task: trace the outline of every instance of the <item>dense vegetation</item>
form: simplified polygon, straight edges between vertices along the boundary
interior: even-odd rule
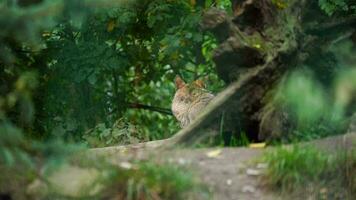
[[[205,78],[209,83],[209,89],[216,91],[223,85],[214,72],[213,63],[210,58],[216,41],[209,34],[201,32],[198,25],[201,13],[210,4],[181,1],[139,1],[130,3],[117,1],[60,1],[0,1],[0,24],[2,28],[0,32],[0,155],[1,165],[10,166],[8,170],[4,169],[5,175],[19,174],[19,179],[15,179],[15,185],[0,181],[2,186],[7,185],[12,189],[17,187],[18,182],[24,184],[37,177],[36,166],[39,161],[44,163],[44,169],[55,167],[70,153],[85,146],[92,147],[132,143],[170,137],[179,127],[171,115],[170,104],[174,89],[173,77],[179,74],[187,80]],[[179,198],[174,192],[183,184],[191,182],[178,180],[178,186],[162,192],[163,196],[173,195]],[[165,180],[161,183],[147,178],[155,188],[169,183]],[[146,176],[154,176],[164,171],[157,169]],[[167,177],[179,172],[167,170]],[[10,177],[4,176],[2,180],[6,181]],[[141,177],[146,177],[144,169]],[[173,177],[173,181],[182,177]],[[191,189],[190,185],[183,190]]]
[[[106,144],[123,143],[164,138],[170,136],[178,129],[170,115],[169,107],[173,92],[173,77],[178,73],[188,80],[209,76],[211,82],[217,81],[209,55],[214,45],[214,39],[198,29],[199,17],[203,7],[192,5],[186,2],[143,1],[136,5],[128,5],[111,8],[92,9],[95,5],[82,5],[67,1],[64,2],[49,2],[29,7],[3,7],[4,14],[17,15],[3,37],[4,43],[8,45],[6,49],[3,75],[4,94],[9,94],[12,90],[10,80],[23,76],[21,84],[30,92],[34,91],[33,100],[29,96],[22,99],[22,108],[28,114],[14,113],[11,120],[16,124],[20,123],[33,137],[42,138],[58,137],[78,141],[88,140],[99,137],[96,131],[105,132],[104,137],[110,134],[112,140],[104,140]],[[41,12],[47,9],[54,9],[54,13],[45,13],[47,19],[42,22]],[[215,83],[210,87],[216,90],[221,84]],[[12,37],[16,37],[16,33],[22,33],[13,41],[7,41]],[[84,133],[96,126],[96,130]],[[130,131],[117,131],[113,129],[128,130]],[[181,16],[178,20],[175,16]],[[15,24],[24,25],[19,27]]]
[[[221,85],[213,71],[213,64],[209,57],[214,44],[213,38],[199,30],[198,25],[201,12],[205,6],[191,4],[187,2],[144,1],[127,5],[118,5],[112,9],[106,6],[111,2],[88,2],[84,5],[69,1],[50,1],[32,5],[19,5],[3,2],[1,7],[2,43],[1,80],[2,136],[3,158],[10,159],[12,153],[9,149],[14,147],[12,140],[17,134],[16,143],[23,137],[44,140],[63,139],[67,141],[83,142],[93,146],[131,143],[141,141],[165,138],[173,134],[179,128],[170,114],[170,103],[174,90],[172,79],[177,73],[188,80],[204,77],[210,77],[210,88],[216,91]]]
[[[0,168],[7,174],[18,174],[21,184],[40,177],[37,169],[40,164],[46,170],[59,165],[73,152],[85,148],[127,144],[168,138],[179,130],[178,123],[171,114],[170,107],[174,91],[174,76],[179,75],[189,82],[198,79],[204,79],[209,90],[216,94],[233,81],[226,81],[216,70],[213,54],[220,41],[207,31],[203,31],[201,27],[202,16],[211,8],[219,8],[231,14],[236,1],[222,0],[138,0],[134,1],[94,0],[73,1],[69,0],[0,0]],[[347,117],[354,113],[354,93],[356,86],[355,77],[355,31],[335,38],[335,44],[317,61],[312,60],[297,70],[286,75],[274,94],[271,103],[279,105],[288,111],[295,123],[284,139],[288,141],[299,139],[303,140],[323,137],[344,131],[350,121]],[[149,164],[142,163],[138,168],[149,183],[142,184],[143,189],[129,194],[130,191],[122,191],[126,195],[133,195],[132,199],[140,199],[143,194],[157,195],[164,199],[174,197],[183,199],[186,197],[177,195],[193,187],[193,181],[173,174],[185,174],[179,169],[162,167],[157,170]],[[326,17],[338,17],[346,20],[356,18],[356,5],[353,0],[319,0],[316,6]],[[241,130],[239,137],[229,144],[239,145],[248,143],[248,132]],[[272,0],[273,5],[282,11],[290,1]],[[127,179],[121,182],[120,176],[115,177],[120,181],[114,183],[128,185]],[[161,190],[156,188],[164,187],[167,182],[172,184]],[[134,177],[134,181],[140,182],[140,177]],[[17,188],[17,182],[9,187]],[[157,177],[162,172],[165,177]],[[133,172],[127,170],[128,176]],[[0,180],[0,184],[7,184]],[[223,143],[219,141],[213,144]]]

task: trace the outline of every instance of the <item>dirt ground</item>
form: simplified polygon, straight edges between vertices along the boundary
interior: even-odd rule
[[[271,200],[286,199],[286,196],[282,197],[281,195],[271,191],[264,187],[262,183],[261,177],[267,166],[258,159],[269,148],[213,148],[191,149],[177,149],[169,150],[153,149],[149,150],[144,148],[132,146],[128,149],[124,149],[120,147],[112,147],[97,149],[93,150],[97,153],[111,154],[112,162],[119,164],[123,162],[123,158],[130,159],[154,159],[160,161],[173,163],[187,167],[193,170],[200,178],[200,180],[208,186],[213,195],[213,200]],[[339,136],[331,137],[307,143],[305,144],[311,144],[316,146],[331,153],[336,152],[337,149],[348,149],[356,144],[356,133]],[[300,196],[292,199],[315,199],[312,197]]]
[[[225,148],[221,149],[200,149],[190,150],[184,149],[171,154],[170,161],[182,165],[190,165],[203,182],[208,186],[213,195],[213,199],[220,200],[239,200],[237,199],[246,200],[260,199],[271,200],[278,199],[275,194],[273,194],[264,189],[260,183],[260,179],[265,167],[263,163],[256,162],[256,158],[260,157],[264,150],[263,149],[233,148]]]
[[[193,171],[193,174],[197,175],[201,182],[208,186],[209,190],[213,196],[214,200],[265,200],[276,200],[280,199],[277,195],[270,192],[263,187],[260,180],[262,174],[265,169],[265,164],[257,161],[265,150],[266,149],[238,148],[204,148],[200,149],[177,149],[158,153],[154,152],[149,153],[140,150],[127,152],[121,150],[120,155],[112,157],[112,162],[118,164],[119,164],[132,159],[137,160],[155,160],[158,162],[166,162],[179,165]]]

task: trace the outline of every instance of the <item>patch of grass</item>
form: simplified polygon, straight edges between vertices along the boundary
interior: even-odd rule
[[[114,164],[108,162],[107,158],[100,156],[94,156],[94,158],[85,154],[80,154],[67,159],[63,165],[72,166],[64,169],[72,171],[74,166],[80,175],[73,177],[66,177],[58,179],[56,172],[61,171],[61,166],[55,169],[37,173],[33,170],[29,170],[25,171],[23,167],[19,165],[18,169],[13,166],[4,166],[0,164],[0,195],[6,195],[15,199],[80,199],[91,200],[112,199],[141,200],[145,199],[150,200],[170,199],[171,200],[210,199],[208,188],[203,185],[194,175],[189,169],[176,165],[164,163],[158,163],[154,161],[125,161]],[[73,186],[70,190],[55,186],[67,183]],[[27,197],[28,188],[32,188],[30,197]],[[68,171],[63,171],[59,173],[72,174]],[[79,181],[79,183],[72,184],[71,181],[75,182]],[[38,181],[38,185],[33,183]]]
[[[331,155],[316,149],[314,147],[310,146],[293,145],[288,147],[280,147],[265,154],[263,160],[269,165],[265,177],[267,184],[273,188],[285,194],[292,195],[290,194],[301,195],[299,194],[316,196],[320,199],[353,199],[356,194],[356,153],[355,149],[345,152],[337,152]]]
[[[36,175],[35,174],[34,170],[33,170],[19,166],[10,167],[7,165],[2,165],[0,162],[0,199],[8,197],[10,199],[28,199],[26,196],[26,187],[30,182],[34,180]]]
[[[197,199],[208,199],[209,197],[208,191],[195,179],[192,173],[180,167],[172,165],[162,165],[149,162],[141,162],[134,164],[133,163],[131,169],[126,169],[114,168],[106,181],[107,188],[104,194],[109,197],[116,197],[120,199],[136,200],[137,199],[170,199],[174,200]]]
[[[268,153],[264,156],[264,160],[268,163],[268,169],[267,174],[268,178],[268,182],[272,185],[279,187],[283,189],[289,190],[297,186],[302,186],[307,182],[316,180],[325,169],[328,163],[328,157],[318,151],[314,148],[308,147],[303,148],[299,146],[291,146],[290,148],[286,147],[280,147],[275,150]]]
[[[242,133],[237,136],[232,136],[230,142],[226,145],[224,146],[233,146],[235,147],[248,146],[250,143],[249,139],[246,133],[244,132],[240,132]]]
[[[212,134],[209,136],[205,138],[198,143],[193,146],[196,148],[200,148],[217,147],[243,147],[247,146],[251,143],[246,133],[242,132],[238,135],[234,135],[233,136],[231,132],[222,132],[224,133],[214,135]]]
[[[351,191],[353,196],[356,197],[356,147],[349,152],[344,153],[341,157],[338,158],[339,162],[344,164],[340,165],[341,169],[343,169],[344,173],[342,174],[342,178],[344,181],[347,188]]]

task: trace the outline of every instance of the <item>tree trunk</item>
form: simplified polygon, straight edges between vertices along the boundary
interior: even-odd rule
[[[213,33],[219,44],[214,53],[213,58],[216,64],[216,69],[220,78],[230,85],[227,89],[217,96],[202,115],[190,126],[180,131],[172,140],[176,144],[182,143],[187,144],[193,143],[207,134],[206,128],[210,125],[218,122],[218,116],[224,111],[226,116],[225,129],[237,134],[243,131],[248,134],[249,138],[256,141],[269,139],[278,136],[283,133],[288,125],[288,119],[271,104],[269,103],[275,87],[288,72],[305,64],[309,65],[322,62],[328,55],[327,47],[341,37],[351,37],[355,33],[356,17],[344,18],[328,17],[320,10],[317,1],[299,0],[280,1],[262,0],[232,0],[233,16],[229,16],[224,11],[214,8],[205,13],[201,24],[204,29]]]

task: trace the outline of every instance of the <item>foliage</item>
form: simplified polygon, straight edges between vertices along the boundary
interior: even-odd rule
[[[269,185],[283,192],[287,192],[290,197],[292,191],[295,194],[299,194],[304,193],[317,194],[321,196],[329,196],[333,198],[343,198],[347,199],[353,195],[355,190],[355,174],[354,172],[356,160],[356,151],[353,149],[349,151],[341,152],[335,152],[331,155],[316,149],[309,145],[294,145],[287,147],[279,147],[266,153],[263,157],[263,159],[268,165],[268,167],[265,179]],[[304,187],[308,184],[308,188]]]
[[[245,132],[241,132],[240,134],[236,135],[231,134],[231,132],[225,131],[224,131],[217,134],[213,133],[205,138],[198,142],[193,145],[194,148],[204,148],[217,147],[217,146],[222,148],[225,147],[244,147],[248,146],[252,143],[251,142]]]
[[[85,141],[88,142],[88,146],[95,147],[99,147],[115,145],[119,144],[123,145],[128,144],[139,143],[137,142],[142,141],[146,140],[142,138],[138,138],[139,136],[136,127],[128,123],[125,123],[124,119],[120,119],[116,121],[112,127],[106,127],[105,123],[100,123],[96,125],[93,129],[87,131],[83,136]]]
[[[283,187],[283,189],[291,189],[295,186],[301,187],[309,181],[315,181],[321,174],[325,169],[328,162],[328,158],[317,150],[310,147],[293,146],[289,148],[287,147],[280,147],[266,155],[264,159],[269,164],[267,175],[269,179],[270,184],[275,185],[278,187]]]
[[[53,27],[55,18],[62,13],[66,1],[46,1],[40,6],[28,7],[24,5],[17,6],[13,1],[0,1],[0,22],[3,27],[0,32],[1,51],[0,64],[0,152],[0,166],[12,167],[20,165],[33,170],[39,161],[44,162],[44,168],[58,164],[73,150],[80,148],[80,145],[71,145],[61,142],[61,140],[51,139],[44,142],[42,141],[33,140],[41,135],[34,125],[38,117],[38,113],[35,108],[39,106],[32,100],[38,97],[37,91],[41,84],[41,75],[38,70],[42,67],[35,58],[44,47],[44,43],[40,38],[40,33],[45,29]],[[54,11],[48,14],[48,10]],[[33,66],[35,62],[39,66]]]
[[[95,0],[74,1],[70,0],[8,0],[0,2],[0,164],[2,174],[0,180],[0,193],[9,182],[10,187],[24,189],[26,183],[42,176],[42,171],[46,172],[67,162],[68,156],[82,148],[81,143],[91,147],[133,143],[169,137],[179,129],[172,116],[167,115],[174,90],[173,78],[177,73],[187,81],[200,78],[206,80],[208,89],[214,92],[219,91],[224,85],[215,73],[212,52],[217,46],[215,39],[211,35],[200,30],[199,25],[203,11],[208,8],[214,6],[229,10],[232,2],[228,0],[210,1],[197,1],[141,0],[137,1]],[[303,74],[292,74],[296,80],[289,80],[281,93],[287,95],[281,98],[281,105],[295,108],[294,114],[299,125],[302,137],[310,136],[309,132],[319,120],[329,125],[324,130],[335,131],[329,127],[336,124],[330,113],[337,113],[336,122],[344,119],[354,99],[355,82],[347,82],[354,78],[354,72],[340,73],[340,79],[336,78],[333,90],[318,82]],[[173,166],[159,166],[148,163],[140,163],[128,170],[112,168],[106,194],[140,199],[147,195],[154,200],[157,196],[164,199],[185,199],[188,191],[197,193],[200,188],[196,188],[190,174]],[[314,152],[301,152],[296,151],[291,154],[284,152],[286,159],[278,155],[271,159],[275,164],[284,159],[278,175],[293,170],[292,175],[278,176],[275,182],[284,182],[283,178],[299,183],[300,169],[294,169],[291,163],[299,162],[301,169],[311,163],[323,168],[325,157]],[[330,15],[351,15],[356,12],[352,0],[319,0],[320,8]],[[335,59],[348,66],[354,60],[345,58],[353,49],[352,45],[345,44],[347,48],[336,47],[335,51],[339,52]],[[319,178],[323,173],[317,170],[301,172],[308,178]],[[240,140],[232,141],[233,145],[248,143],[243,133]],[[335,91],[335,99],[328,99],[324,96]],[[320,127],[316,127],[315,135],[321,136]],[[346,167],[353,169],[352,163]],[[71,141],[79,142],[72,145]],[[322,79],[330,82],[329,78]]]
[[[38,125],[53,135],[65,136],[80,141],[81,133],[99,123],[104,123],[110,126],[119,118],[126,116],[129,123],[139,127],[140,138],[160,139],[171,135],[177,130],[177,126],[172,122],[173,118],[158,114],[130,109],[137,103],[154,107],[167,108],[170,103],[174,89],[172,81],[175,74],[180,74],[187,79],[191,80],[198,77],[208,75],[216,80],[212,61],[207,57],[212,48],[212,38],[198,30],[201,8],[194,8],[185,1],[178,1],[170,2],[156,0],[158,1],[142,1],[134,6],[125,6],[109,9],[99,9],[89,13],[79,26],[66,20],[46,35],[46,43],[45,62],[50,64],[44,71],[46,79],[41,90],[45,91],[41,104],[45,104],[41,114],[45,117]],[[60,82],[61,87],[57,87]]]
[[[162,164],[151,161],[130,162],[126,161],[117,166],[107,162],[105,158],[99,157],[94,161],[82,155],[80,159],[75,158],[75,163],[69,162],[64,165],[57,165],[49,171],[36,172],[36,170],[31,170],[23,166],[18,166],[10,168],[6,167],[0,165],[0,169],[4,172],[0,177],[0,194],[4,195],[10,192],[12,197],[18,199],[106,199],[110,198],[127,199],[154,199],[158,198],[163,199],[208,199],[210,194],[207,189],[200,181],[196,179],[194,174],[181,166],[164,163]],[[68,190],[60,186],[69,181],[73,181],[73,177],[78,179],[76,184],[71,184],[71,188]],[[74,158],[69,159],[74,161]]]
[[[285,139],[292,140],[308,140],[327,136],[345,132],[349,121],[348,119],[353,113],[355,109],[354,97],[356,89],[355,77],[356,77],[355,71],[353,68],[355,62],[354,57],[355,49],[352,45],[352,41],[345,40],[325,51],[334,54],[331,60],[326,60],[325,56],[320,58],[321,61],[315,60],[307,66],[301,66],[296,70],[288,73],[280,83],[276,90],[273,100],[275,105],[286,113],[292,122],[290,133],[284,133]]]
[[[57,1],[29,2],[23,5],[21,0],[18,7],[15,3],[5,2],[1,3],[1,24],[3,28],[0,40],[5,45],[1,47],[1,65],[5,70],[1,71],[2,95],[9,94],[9,100],[0,101],[5,105],[22,106],[16,115],[11,106],[5,108],[13,114],[7,116],[14,123],[26,128],[27,136],[44,139],[55,137],[73,141],[85,141],[84,133],[98,124],[105,124],[105,127],[112,127],[118,119],[125,118],[126,122],[136,127],[137,139],[144,140],[167,138],[179,129],[172,116],[135,107],[138,104],[170,112],[169,107],[174,90],[173,77],[180,73],[187,81],[200,77],[209,79],[209,89],[216,91],[223,86],[216,76],[211,59],[211,53],[216,44],[211,36],[201,32],[198,25],[202,10],[212,4],[196,4],[189,1],[144,1],[118,4],[111,1],[84,1],[82,5],[72,1]],[[27,78],[29,83],[34,84],[29,89],[35,93],[21,92],[28,88],[20,88],[21,91],[10,92],[11,85],[20,75],[26,78],[19,80],[18,87],[23,87],[23,82]],[[224,0],[217,4],[224,7],[228,5]],[[50,14],[45,10],[53,10]]]
[[[23,188],[26,188],[28,184],[32,182],[36,177],[37,176],[35,171],[21,167],[18,166],[8,167],[0,165],[1,174],[0,177],[0,194],[3,199],[28,199]]]
[[[106,199],[110,198],[125,199],[194,199],[198,197],[202,199],[208,198],[209,194],[204,185],[196,178],[194,174],[184,167],[167,163],[161,163],[153,161],[124,161],[117,164],[113,164],[107,161],[107,158],[99,156],[93,160],[83,155],[80,160],[76,159],[71,166],[84,171],[91,171],[91,174],[98,174],[84,187],[75,188],[83,199]],[[47,198],[62,197],[67,192],[52,186],[60,184],[67,179],[59,180],[55,180],[51,179],[51,175],[47,175],[47,184],[49,189],[46,193]],[[61,173],[70,173],[71,167],[67,167]],[[97,192],[88,193],[88,190]],[[83,189],[86,191],[79,191]]]
[[[356,3],[352,0],[319,0],[319,5],[322,10],[327,14],[331,16],[332,15],[335,13],[349,13],[356,14]]]
[[[316,80],[311,76],[313,75],[303,72],[298,71],[291,74],[287,81],[283,86],[285,88],[281,88],[281,92],[275,97],[279,100],[277,101],[285,102],[291,106],[298,114],[298,123],[305,126],[305,123],[315,123],[315,121],[321,118],[325,113],[327,102],[326,104],[327,99],[323,88],[312,80]]]
[[[283,139],[292,140],[308,140],[318,138],[327,135],[336,134],[337,126],[338,122],[332,121],[332,109],[329,105],[331,104],[331,100],[327,98],[326,92],[324,88],[314,77],[312,72],[308,70],[299,70],[292,73],[283,80],[279,86],[273,100],[275,105],[284,112],[288,114],[288,120],[292,123],[290,129],[290,133],[284,133]]]
[[[133,1],[129,3],[125,1],[101,0],[73,1],[67,0],[0,1],[0,84],[0,166],[5,174],[1,178],[1,185],[6,185],[12,173],[21,174],[23,181],[12,175],[15,189],[19,180],[22,189],[27,185],[22,185],[36,178],[45,178],[38,174],[38,170],[47,171],[67,162],[67,156],[83,147],[79,144],[69,144],[73,141],[95,146],[122,144],[168,137],[178,129],[172,117],[147,110],[142,110],[134,105],[142,104],[151,108],[166,108],[170,105],[171,97],[174,91],[173,78],[176,74],[181,74],[187,81],[200,77],[209,77],[209,81],[214,82],[209,86],[216,91],[223,86],[214,72],[211,52],[215,44],[214,38],[198,30],[199,19],[204,6],[191,4],[190,1]],[[188,180],[183,178],[182,173],[159,168],[147,167],[147,176],[153,176],[149,188],[156,193],[169,196],[176,192],[174,186],[181,192],[191,186]],[[164,171],[163,183],[159,176],[160,170]],[[159,191],[161,187],[168,190]],[[166,186],[165,182],[173,183]]]

